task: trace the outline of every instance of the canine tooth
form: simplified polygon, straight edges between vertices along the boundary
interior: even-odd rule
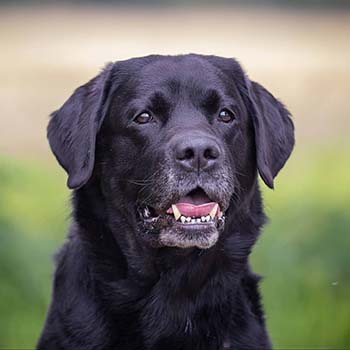
[[[180,219],[182,223],[185,223],[186,219],[184,216],[181,216]]]
[[[145,209],[144,207],[144,215],[147,219],[150,215],[150,212],[147,206]]]
[[[207,215],[206,217],[206,221],[209,222],[211,218],[210,215]]]
[[[181,216],[181,214],[176,205],[173,204],[172,206],[173,214],[175,218],[175,220],[178,220]]]
[[[206,221],[206,217],[204,216],[202,216],[201,219],[202,222]]]
[[[191,222],[191,217],[186,217],[186,221],[189,222]]]
[[[213,208],[209,214],[209,215],[213,220],[215,217],[217,212],[218,206],[218,204],[215,204]]]

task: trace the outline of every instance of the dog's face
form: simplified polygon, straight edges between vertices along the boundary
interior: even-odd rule
[[[216,243],[225,226],[225,219],[237,209],[256,182],[257,169],[267,185],[272,187],[274,178],[287,159],[293,147],[293,125],[285,108],[261,86],[248,80],[236,61],[212,56],[187,55],[183,56],[151,56],[111,64],[98,76],[77,90],[61,109],[53,114],[48,131],[49,140],[56,157],[69,174],[68,186],[72,189],[84,188],[98,183],[110,216],[121,218],[131,226],[139,237],[156,247],[169,246],[184,248],[209,248]]]

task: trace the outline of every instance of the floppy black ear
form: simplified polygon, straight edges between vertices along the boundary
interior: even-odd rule
[[[85,185],[91,176],[94,166],[96,135],[103,121],[105,113],[105,105],[111,83],[111,73],[113,68],[113,64],[109,64],[100,74],[84,85],[75,90],[73,94],[64,104],[60,109],[52,113],[47,132],[48,139],[52,150],[58,161],[68,174],[68,179],[67,184],[70,189],[77,189]]]
[[[279,101],[262,86],[258,83],[248,81],[248,91],[253,109],[252,114],[255,137],[257,160],[257,165],[259,173],[265,183],[268,187],[273,188],[273,180],[285,163],[289,157],[294,145],[294,126],[289,112],[280,101]]]

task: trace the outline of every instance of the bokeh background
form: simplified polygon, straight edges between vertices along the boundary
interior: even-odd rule
[[[294,115],[297,143],[293,155],[277,179],[274,192],[264,188],[266,210],[271,218],[252,256],[253,268],[265,277],[261,285],[267,317],[267,323],[276,349],[295,348],[350,348],[350,153],[350,14],[348,1],[273,1],[217,2],[208,0],[204,2],[125,2],[117,4],[111,2],[36,2],[24,1],[17,3],[0,1],[0,271],[0,348],[33,348],[43,323],[50,298],[53,267],[52,256],[64,240],[69,220],[69,192],[65,186],[66,177],[50,153],[45,132],[49,113],[60,106],[75,88],[95,75],[106,62],[153,53],[173,54],[195,52],[239,58],[251,78],[261,83],[285,102]]]

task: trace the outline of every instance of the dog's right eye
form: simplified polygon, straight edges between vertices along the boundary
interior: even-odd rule
[[[235,118],[235,114],[231,111],[227,109],[224,109],[220,111],[218,118],[218,120],[225,123],[229,123],[233,121]]]
[[[153,118],[150,113],[146,112],[143,112],[139,114],[134,118],[134,122],[136,122],[138,124],[145,124],[150,122],[154,119]]]

